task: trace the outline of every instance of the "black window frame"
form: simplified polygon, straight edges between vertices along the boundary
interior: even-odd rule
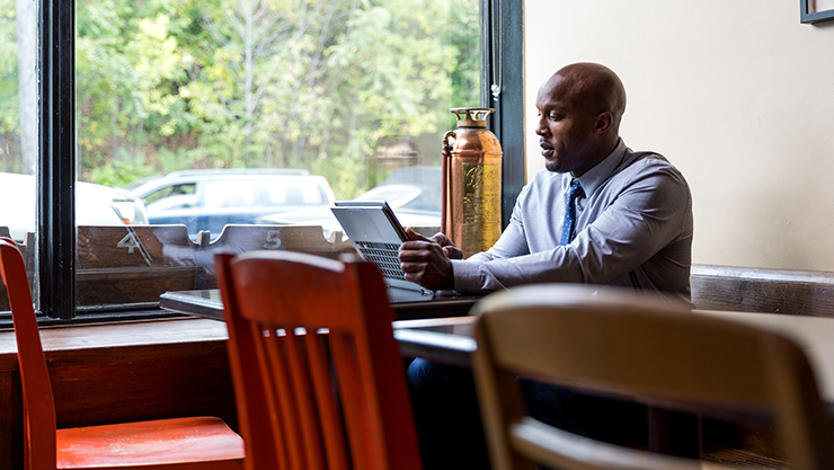
[[[36,225],[38,282],[35,291],[39,307],[38,315],[48,323],[63,323],[69,321],[107,321],[120,318],[140,318],[166,316],[164,312],[154,309],[129,312],[108,310],[86,313],[76,311],[75,254],[77,240],[74,212],[76,153],[75,130],[75,1],[39,1],[38,15],[39,133],[39,148]],[[523,114],[523,0],[481,0],[481,31],[484,47],[482,51],[482,105],[497,108],[489,128],[499,137],[503,147],[503,224],[507,224],[517,195],[525,181]],[[501,73],[500,94],[495,99],[490,92],[492,72],[499,69]]]

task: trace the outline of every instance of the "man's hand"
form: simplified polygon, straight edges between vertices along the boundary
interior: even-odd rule
[[[438,234],[429,239],[408,228],[406,232],[410,239],[402,244],[399,251],[399,259],[401,268],[405,275],[406,280],[417,283],[429,289],[435,290],[452,289],[454,285],[450,257],[461,258],[461,252],[443,234]]]
[[[442,249],[444,254],[451,259],[462,259],[463,257],[462,251],[458,248],[441,232],[439,232],[430,238],[427,238],[416,232],[411,228],[407,228],[406,233],[410,240],[422,240],[437,243]]]

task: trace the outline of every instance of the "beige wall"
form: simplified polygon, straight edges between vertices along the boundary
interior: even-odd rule
[[[660,151],[682,171],[690,183],[694,199],[695,235],[693,254],[695,263],[824,270],[834,270],[834,37],[834,22],[822,27],[799,23],[799,0],[525,0],[525,82],[528,177],[544,167],[533,128],[537,87],[559,66],[576,61],[599,61],[618,72],[628,92],[628,105],[620,133],[632,149]]]

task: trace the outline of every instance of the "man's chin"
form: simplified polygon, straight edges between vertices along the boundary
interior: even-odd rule
[[[564,171],[559,164],[559,161],[547,160],[545,162],[545,167],[547,171],[560,173],[564,172]]]

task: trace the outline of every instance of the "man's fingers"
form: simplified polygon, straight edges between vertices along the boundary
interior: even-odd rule
[[[451,242],[445,234],[441,232],[438,232],[431,237],[431,240],[438,244],[442,246],[451,244]]]
[[[430,253],[426,250],[401,250],[398,255],[398,259],[402,262],[415,261],[424,261],[430,257]]]
[[[426,266],[425,263],[413,262],[401,262],[400,265],[402,271],[407,274],[412,273],[420,273],[424,271]]]
[[[417,232],[413,229],[413,228],[410,227],[406,228],[406,234],[409,238],[411,240],[417,240],[430,242],[431,240],[427,238],[421,234]]]
[[[400,248],[400,251],[423,250],[429,249],[433,242],[426,240],[412,240],[403,242]]]
[[[444,253],[447,257],[451,259],[455,259],[462,258],[462,254],[460,250],[453,246],[445,246],[442,248]]]

